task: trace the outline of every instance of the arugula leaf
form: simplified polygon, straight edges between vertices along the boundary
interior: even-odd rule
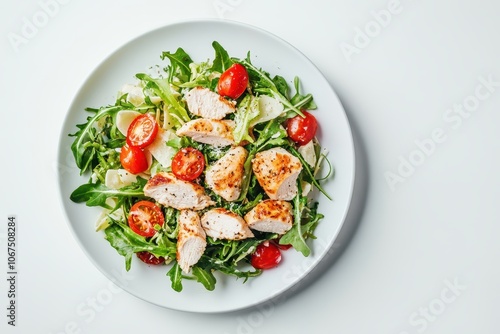
[[[211,64],[207,62],[203,62],[199,63],[190,63],[191,74],[188,81],[180,83],[174,83],[179,87],[185,88],[204,87],[211,89],[212,87],[212,79]]]
[[[290,148],[291,153],[297,157],[300,161],[303,167],[303,171],[305,172],[308,177],[308,180],[322,193],[330,200],[332,200],[332,199],[319,183],[315,178],[314,173],[314,171],[310,168],[309,164],[305,161],[303,157],[295,148],[291,147]]]
[[[143,237],[135,233],[128,227],[118,223],[115,223],[104,230],[105,234],[105,239],[108,240],[112,247],[116,249],[119,254],[125,257],[125,266],[127,271],[130,270],[132,257],[135,252],[147,251],[158,257],[175,258],[176,250],[175,245],[172,247],[160,246],[148,241]]]
[[[307,207],[307,197],[301,196],[302,190],[300,186],[300,180],[299,183],[299,190],[293,201],[293,212],[294,220],[293,227],[287,233],[282,236],[280,240],[280,244],[291,244],[296,250],[301,252],[306,257],[310,255],[310,249],[305,240],[302,223],[302,217],[304,209]]]
[[[299,191],[293,201],[293,210],[294,222],[292,228],[285,234],[281,237],[279,243],[282,244],[291,244],[296,250],[301,252],[305,257],[309,256],[311,251],[305,240],[311,238],[315,239],[316,238],[313,233],[320,220],[325,216],[317,212],[318,202],[314,203],[311,207],[308,207],[308,198],[301,195],[302,191],[300,186],[301,180],[298,181]]]
[[[211,270],[206,270],[196,265],[192,267],[192,271],[193,275],[197,281],[201,283],[207,290],[212,291],[215,289],[216,279]]]
[[[242,60],[241,64],[245,66],[249,74],[250,79],[254,86],[254,90],[259,93],[265,94],[275,98],[281,102],[285,107],[285,112],[291,111],[299,115],[304,116],[300,109],[295,106],[291,103],[286,95],[287,89],[284,88],[283,85],[287,86],[286,81],[282,78],[278,76],[274,80],[270,78],[269,74],[261,69],[259,69],[252,64],[250,60],[250,55],[248,54],[246,59]]]
[[[298,77],[294,77],[294,85],[296,93],[295,94],[290,100],[292,104],[296,107],[300,109],[302,108],[310,110],[313,110],[317,108],[316,104],[314,103],[312,94],[302,95],[300,92],[300,80]]]
[[[259,186],[260,191],[258,191],[255,195],[253,200],[251,200],[247,195],[248,202],[244,203],[230,202],[225,202],[227,203],[224,207],[229,210],[241,216],[243,216],[253,208],[260,202],[262,201],[264,195]],[[248,188],[253,190],[253,187],[257,187],[257,181],[252,178],[253,182]]]
[[[178,262],[175,261],[171,269],[167,272],[167,276],[169,276],[171,281],[171,286],[173,290],[177,292],[181,292],[183,288],[182,283],[182,278],[183,278],[182,274],[182,270],[179,265]]]
[[[251,143],[255,142],[254,141],[253,137],[249,134],[251,121],[260,115],[258,100],[258,98],[250,95],[246,95],[239,104],[237,111],[235,112],[235,116],[234,120],[236,125],[233,131],[234,139],[236,144],[239,144],[241,141],[246,140]]]
[[[226,50],[216,41],[215,41],[211,44],[215,51],[215,56],[211,69],[216,72],[222,73],[230,67],[234,62],[230,57]]]
[[[161,58],[163,61],[166,57],[169,59],[171,64],[173,73],[181,72],[180,73],[184,80],[182,81],[186,81],[191,75],[191,71],[190,64],[194,62],[189,55],[181,48],[179,47],[175,53],[165,52],[162,53]]]
[[[180,125],[191,120],[186,110],[182,104],[178,100],[176,94],[171,87],[168,79],[158,78],[160,79],[155,79],[146,74],[142,73],[139,73],[135,76],[146,83],[145,87],[153,90],[167,105],[171,116],[173,116],[172,120],[176,125]]]
[[[89,183],[81,185],[71,193],[70,198],[73,202],[78,203],[86,202],[86,206],[100,206],[108,209],[112,209],[106,203],[106,199],[111,197],[115,198],[132,197],[144,197],[143,189],[146,183],[146,179],[138,178],[136,182],[128,186],[123,187],[119,189],[112,189],[107,187],[101,183]]]
[[[246,160],[244,163],[244,172],[241,185],[241,190],[239,198],[237,200],[238,202],[246,199],[249,188],[250,182],[252,178],[252,160],[255,156],[256,152],[253,150],[251,150],[248,155]]]
[[[86,123],[76,125],[79,130],[75,133],[69,135],[76,137],[71,146],[71,149],[77,166],[80,170],[82,175],[87,170],[93,168],[93,163],[97,158],[97,154],[102,143],[98,143],[98,145],[93,145],[98,136],[98,132],[96,124],[102,117],[115,115],[119,111],[124,108],[120,106],[110,106],[97,109],[87,108],[86,111],[94,112],[94,115],[88,117]]]
[[[179,229],[178,218],[179,211],[171,207],[165,207],[164,210],[165,223],[163,227],[165,235],[164,237],[160,239],[158,243],[161,245],[163,243],[169,243],[167,242],[174,243],[169,239],[177,239]]]
[[[240,278],[245,278],[244,283],[249,278],[259,276],[263,271],[258,269],[252,270],[244,271],[237,268],[236,266],[228,264],[221,260],[216,258],[205,256],[207,255],[203,255],[198,263],[198,267],[202,263],[206,269],[210,268],[219,271],[224,274],[234,276]]]
[[[282,76],[276,75],[272,80],[272,81],[276,87],[276,88],[280,94],[286,97],[288,96],[289,87],[286,81]]]
[[[258,134],[258,138],[254,144],[255,151],[262,151],[266,147],[271,140],[278,139],[282,139],[287,137],[286,130],[280,124],[285,120],[281,117],[275,118],[268,122],[262,130],[255,129]]]

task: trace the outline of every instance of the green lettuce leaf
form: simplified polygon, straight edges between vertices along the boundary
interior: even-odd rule
[[[73,202],[78,203],[85,202],[87,206],[100,206],[108,209],[112,209],[106,203],[106,199],[111,198],[115,198],[120,199],[126,197],[135,197],[139,198],[144,197],[143,189],[146,183],[146,179],[138,178],[136,182],[128,186],[123,187],[119,189],[112,189],[107,187],[101,183],[89,183],[81,185],[71,193],[70,198]]]
[[[197,281],[201,283],[207,290],[212,291],[215,289],[216,279],[211,270],[206,270],[198,266],[194,266],[193,265],[192,270],[193,275]]]
[[[171,281],[171,286],[173,290],[177,292],[181,292],[183,288],[182,283],[183,274],[182,276],[182,270],[177,262],[175,261],[171,269],[167,272],[167,276],[169,276]]]
[[[146,240],[144,237],[140,236],[127,227],[116,222],[104,230],[105,234],[105,238],[110,243],[112,247],[116,249],[119,254],[125,257],[125,266],[127,271],[130,270],[132,257],[136,252],[146,251],[151,253],[157,257],[175,258],[176,251],[175,244],[172,244],[168,246],[160,246]]]
[[[222,73],[225,71],[234,64],[234,62],[230,57],[227,51],[216,41],[215,41],[211,44],[215,51],[215,56],[211,69],[216,72]]]
[[[250,135],[251,128],[250,124],[254,119],[258,117],[260,113],[258,101],[258,98],[247,94],[239,104],[237,110],[234,114],[235,128],[233,131],[233,134],[236,145],[245,140],[253,144],[254,138]]]

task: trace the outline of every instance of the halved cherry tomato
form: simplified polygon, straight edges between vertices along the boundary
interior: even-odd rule
[[[315,137],[318,125],[316,118],[313,115],[306,111],[302,110],[304,117],[298,115],[292,118],[287,121],[287,131],[288,135],[293,141],[302,146],[309,142]]]
[[[152,115],[148,113],[137,116],[128,127],[126,140],[127,144],[131,147],[136,147],[143,148],[147,146],[153,142],[158,132],[158,125],[156,121]]]
[[[143,262],[147,264],[154,265],[158,265],[163,264],[165,263],[165,259],[162,257],[157,257],[152,254],[152,253],[146,251],[136,252],[137,257]]]
[[[220,76],[217,88],[219,95],[229,97],[233,99],[236,99],[242,95],[246,89],[249,81],[248,73],[245,67],[239,63],[235,63],[224,72]]]
[[[173,158],[171,165],[172,171],[177,178],[187,181],[192,181],[199,177],[202,173],[205,167],[205,160],[203,154],[198,150],[194,148],[190,147],[186,147],[179,150]]]
[[[134,204],[131,208],[128,217],[128,222],[131,229],[136,233],[142,236],[147,237],[152,237],[156,232],[155,225],[163,226],[164,222],[164,217],[162,212],[160,208],[155,204],[149,201],[143,200]]]
[[[138,174],[147,170],[148,168],[148,163],[146,155],[142,149],[137,147],[131,147],[127,145],[124,145],[121,150],[120,157],[120,161],[124,169],[128,171],[133,174]]]
[[[254,268],[259,269],[270,269],[276,267],[280,263],[281,259],[281,254],[280,250],[274,243],[268,242],[263,242],[256,247],[256,251],[252,254],[251,259],[251,264]]]

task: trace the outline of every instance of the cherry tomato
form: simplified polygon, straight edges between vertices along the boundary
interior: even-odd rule
[[[278,247],[273,243],[269,242],[265,242],[258,245],[255,252],[251,255],[251,264],[254,268],[259,269],[270,269],[276,267],[280,263],[281,259],[281,253]]]
[[[177,178],[187,181],[192,181],[199,177],[202,173],[205,167],[205,160],[203,154],[198,150],[194,148],[190,147],[180,149],[173,158],[171,165],[172,171]]]
[[[318,125],[316,118],[313,115],[306,111],[302,110],[304,117],[298,115],[292,118],[287,121],[287,131],[288,135],[293,141],[302,146],[309,142],[315,137]]]
[[[220,76],[217,88],[219,95],[229,97],[233,99],[236,99],[242,95],[246,89],[249,81],[248,73],[245,67],[239,63],[235,63],[224,72]]]
[[[136,233],[142,236],[146,237],[150,237],[155,236],[156,230],[154,229],[155,225],[163,226],[164,222],[164,217],[162,212],[160,208],[155,204],[149,201],[143,200],[134,204],[131,208],[128,217],[128,222],[131,229]]]
[[[146,171],[148,168],[148,163],[146,155],[142,149],[137,147],[131,147],[127,145],[124,145],[121,150],[120,157],[120,161],[124,169],[128,171],[133,174],[137,174]]]
[[[136,147],[143,148],[147,146],[153,142],[158,132],[158,125],[152,115],[148,113],[137,116],[128,127],[126,140],[128,145],[131,147]]]
[[[146,251],[136,252],[137,257],[143,262],[147,264],[154,265],[158,265],[163,264],[165,263],[165,259],[162,257],[157,257],[152,254],[152,253]]]

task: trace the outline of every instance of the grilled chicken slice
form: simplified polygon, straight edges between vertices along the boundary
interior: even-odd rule
[[[280,234],[283,234],[292,228],[293,221],[292,206],[289,202],[281,200],[264,200],[258,204],[250,211],[246,214],[244,218],[248,225],[251,229],[263,232],[268,232]]]
[[[192,266],[197,263],[205,251],[207,243],[206,240],[206,235],[201,225],[199,216],[195,211],[189,210],[181,210],[178,219],[179,232],[178,234],[176,258],[180,267],[184,272],[189,273]]]
[[[190,90],[185,96],[188,109],[193,114],[208,119],[221,120],[228,114],[235,112],[235,101],[229,101],[207,88],[197,87]]]
[[[198,142],[209,144],[218,147],[228,146],[234,144],[233,130],[235,126],[234,120],[212,120],[201,118],[187,122],[175,132],[179,136],[187,136]]]
[[[252,159],[252,169],[259,183],[271,200],[291,200],[296,195],[298,190],[296,180],[302,169],[302,165],[299,159],[281,147],[278,147],[257,153],[254,159]]]
[[[244,219],[238,215],[224,208],[215,208],[206,212],[201,218],[201,224],[206,233],[206,235],[211,237],[215,240],[219,239],[232,240],[242,240],[248,238],[254,237],[253,233],[248,227]]]
[[[181,210],[186,209],[200,210],[215,204],[208,195],[205,194],[204,188],[197,184],[177,179],[172,173],[160,172],[150,178],[147,182],[144,188],[144,194],[149,197],[153,198],[159,203],[166,206]]]
[[[248,153],[243,147],[240,146],[229,149],[227,153],[214,164],[207,169],[205,177],[205,180],[207,184],[215,193],[223,198],[227,201],[233,201],[237,200],[241,192],[241,186],[244,174],[244,164],[247,157]]]

